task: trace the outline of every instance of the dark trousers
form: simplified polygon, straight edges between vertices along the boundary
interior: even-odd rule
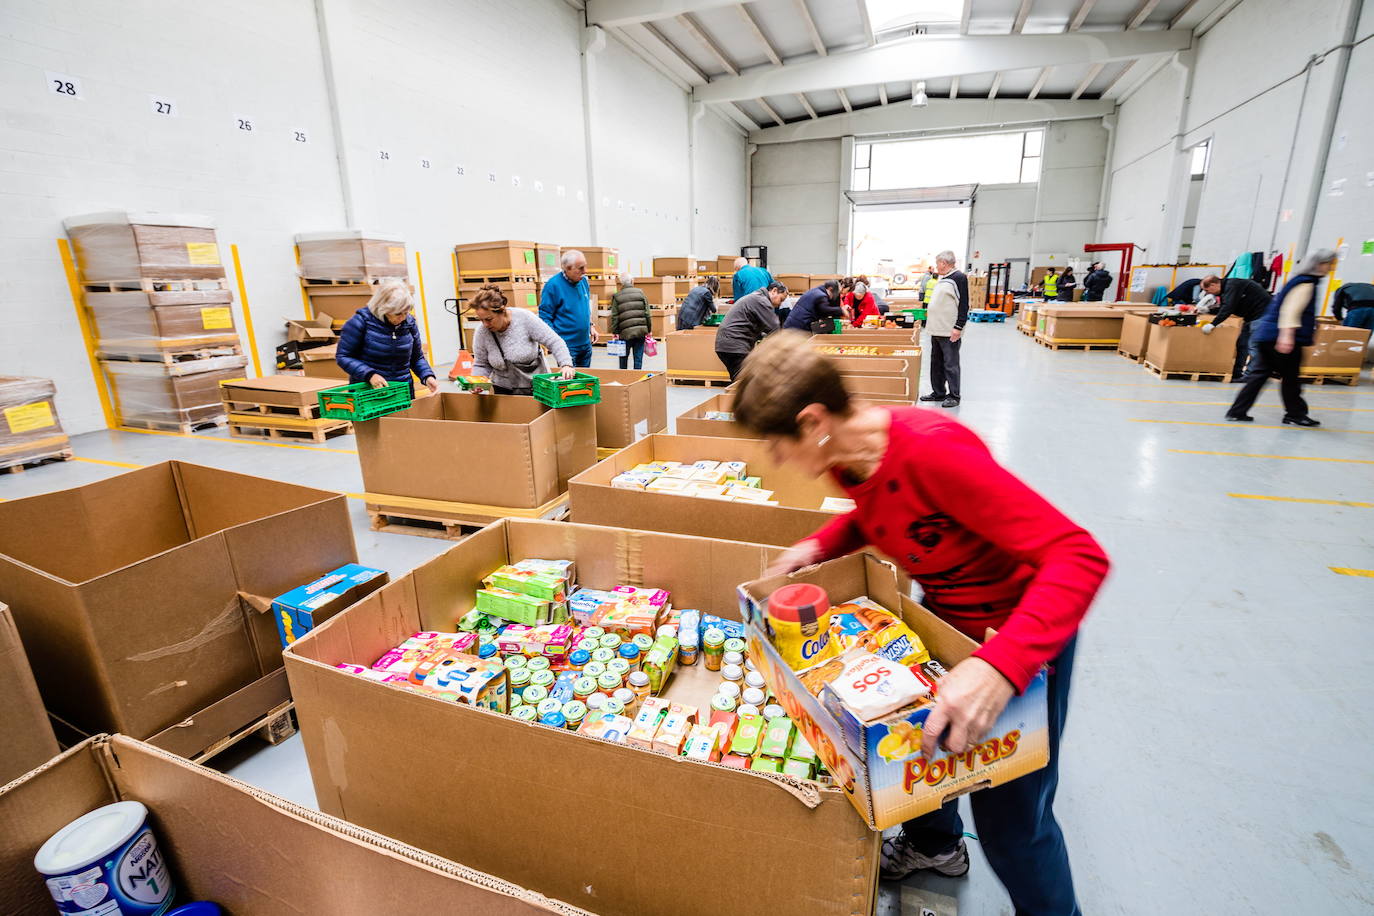
[[[1065,722],[1076,640],[1071,640],[1051,663],[1048,685],[1048,731],[1050,759],[1047,767],[999,786],[974,792],[969,798],[979,840],[987,859],[1012,900],[1017,916],[1082,916],[1076,901],[1066,843],[1052,810],[1057,784],[1060,740]],[[956,800],[938,810],[905,823],[903,828],[908,842],[924,855],[933,856],[952,849],[961,839],[964,831]]]
[[[1102,301],[1103,297],[1103,291],[1099,290],[1086,290],[1083,296],[1083,301]]]
[[[1274,341],[1257,342],[1251,347],[1249,363],[1243,386],[1226,415],[1235,417],[1247,415],[1271,375],[1278,374],[1280,378],[1281,394],[1285,410],[1285,416],[1296,418],[1308,417],[1308,406],[1301,394],[1302,384],[1299,378],[1299,368],[1301,357],[1301,348],[1296,345],[1291,353],[1285,354],[1277,352]]]
[[[1233,379],[1240,379],[1244,374],[1250,351],[1249,341],[1251,328],[1250,321],[1243,321],[1237,340],[1233,373]]]
[[[569,345],[570,356],[574,367],[581,368],[587,368],[591,366],[592,356],[592,348],[590,344],[579,346],[575,346]]]
[[[724,353],[717,350],[716,354],[727,370],[732,383],[736,379],[744,362],[748,354]]]
[[[619,369],[627,369],[627,362],[633,355],[633,367],[636,371],[642,369],[645,342],[645,338],[642,337],[636,340],[625,340],[627,354],[619,357]]]
[[[933,394],[960,398],[960,347],[962,340],[954,341],[949,337],[931,336],[930,380]]]

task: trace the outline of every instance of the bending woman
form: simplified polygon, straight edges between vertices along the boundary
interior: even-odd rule
[[[546,368],[540,346],[547,348],[561,369],[563,379],[572,379],[576,374],[568,347],[561,337],[533,312],[522,308],[509,309],[505,297],[495,285],[482,286],[472,300],[471,308],[480,325],[474,333],[474,375],[489,377],[497,394],[532,395],[532,375],[544,373]]]

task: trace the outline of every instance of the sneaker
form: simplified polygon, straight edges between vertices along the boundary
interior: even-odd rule
[[[934,393],[922,396],[918,399],[923,402],[941,402],[946,399],[947,395],[943,394],[937,394]]]
[[[944,853],[931,857],[921,854],[908,844],[903,834],[883,840],[881,854],[881,876],[882,880],[901,881],[916,871],[929,870],[947,877],[963,877],[969,870],[969,858],[964,839],[960,839],[956,847]]]
[[[1317,427],[1321,425],[1320,422],[1313,419],[1309,416],[1299,417],[1283,416],[1282,423],[1286,425],[1290,424],[1302,427]]]
[[[1228,422],[1253,422],[1254,420],[1253,416],[1247,415],[1232,415],[1228,414],[1225,418]]]
[[[953,408],[959,406],[961,400],[957,397],[952,396],[944,398],[941,405],[944,408]]]

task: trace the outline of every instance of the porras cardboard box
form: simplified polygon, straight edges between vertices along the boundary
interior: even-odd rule
[[[0,786],[15,779],[57,754],[59,750],[11,612],[4,604],[0,604],[0,734],[5,735],[0,747]]]
[[[729,374],[715,352],[716,327],[698,327],[688,330],[671,332],[665,336],[667,375],[671,377],[702,379],[729,379]]]
[[[1235,347],[1240,329],[1239,321],[1227,321],[1217,327],[1209,334],[1202,334],[1202,324],[1191,326],[1176,326],[1154,325],[1149,332],[1145,361],[1159,369],[1172,372],[1195,372],[1230,376],[1234,367]]]
[[[600,378],[600,402],[595,406],[596,428],[596,444],[598,448],[622,448],[643,437],[664,430],[667,425],[667,377],[662,373],[639,370],[603,369],[592,368],[580,370]]]
[[[879,841],[838,790],[781,776],[769,776],[659,754],[417,694],[347,674],[335,664],[371,661],[418,630],[451,629],[457,616],[472,608],[480,579],[505,563],[527,558],[574,560],[580,584],[596,588],[638,583],[670,590],[674,604],[739,620],[735,585],[759,576],[778,551],[765,546],[576,524],[508,519],[494,523],[365,599],[296,642],[285,656],[318,802],[329,813],[605,916],[718,916],[721,912],[869,916],[874,908]],[[673,673],[666,695],[673,696],[676,679],[698,672],[700,665]]]
[[[738,588],[742,615],[746,623],[751,655],[772,690],[869,825],[880,831],[934,810],[958,796],[1006,782],[1044,767],[1049,762],[1047,676],[1042,669],[1023,693],[1011,699],[982,742],[964,753],[941,752],[928,759],[920,751],[922,731],[932,706],[897,712],[867,725],[851,720],[842,725],[806,688],[773,647],[766,627],[768,596],[786,583],[807,582],[823,587],[833,604],[866,595],[903,618],[937,660],[949,670],[969,656],[979,645],[908,597],[893,567],[865,551],[790,574],[745,583]]]
[[[120,801],[143,803],[181,904],[196,899],[216,902],[231,916],[280,916],[284,914],[365,914],[417,912],[520,916],[542,913],[590,916],[578,909],[291,802],[128,737],[101,735],[83,742],[0,790],[0,913],[51,914],[56,907],[43,879],[33,869],[33,858],[44,842],[68,823],[97,808]]]
[[[1117,343],[1120,339],[1124,313],[1119,310],[1096,307],[1051,306],[1040,309],[1037,316],[1037,328],[1040,336],[1050,340],[1078,343]]]
[[[647,437],[614,454],[573,478],[569,487],[574,522],[630,528],[643,527],[659,531],[757,543],[792,545],[834,518],[819,508],[825,498],[845,495],[827,479],[816,479],[773,463],[763,440],[716,438],[659,434]],[[611,487],[613,477],[639,464],[669,459],[688,464],[701,460],[746,462],[748,475],[762,477],[762,489],[772,490],[776,506],[672,494],[665,492]]]
[[[417,401],[408,409],[354,425],[364,485],[369,495],[385,495],[513,508],[538,508],[567,490],[569,478],[595,463],[597,443],[596,405],[552,409],[527,396],[445,393]]]
[[[264,611],[271,598],[357,558],[345,496],[335,493],[172,460],[71,489],[0,503],[0,599],[10,605],[48,710],[86,735],[112,730],[144,738],[177,724],[282,667],[274,620]],[[263,613],[247,605],[245,596],[264,597]]]
[[[852,395],[912,401],[918,396],[921,384],[921,352],[917,349],[908,355],[868,356],[832,356],[831,360],[846,381],[847,388]],[[850,382],[855,378],[883,378],[903,381],[906,387],[890,387],[884,390],[867,390]]]

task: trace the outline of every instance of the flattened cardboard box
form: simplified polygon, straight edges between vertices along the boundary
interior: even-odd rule
[[[832,520],[834,516],[819,509],[825,498],[844,496],[829,480],[817,480],[771,462],[766,443],[756,439],[729,439],[657,434],[641,440],[607,458],[572,479],[569,488],[574,522],[628,528],[643,527],[665,532],[728,540],[791,546]],[[745,460],[749,475],[762,477],[762,488],[773,491],[777,506],[725,501],[646,490],[612,488],[611,480],[618,474],[639,464],[670,459],[688,464],[700,460]]]
[[[739,588],[741,614],[746,623],[751,654],[777,698],[842,785],[850,801],[869,824],[880,831],[936,809],[958,795],[1001,784],[1044,767],[1048,761],[1047,675],[1041,670],[1023,693],[1009,702],[982,742],[963,754],[945,752],[928,759],[920,751],[921,732],[932,706],[884,717],[847,736],[843,727],[806,688],[773,647],[766,633],[767,597],[779,587],[794,582],[817,583],[835,604],[866,595],[903,618],[937,659],[949,670],[969,656],[977,644],[902,593],[895,569],[868,553],[858,553],[788,575],[746,583]]]
[[[602,369],[583,369],[601,380],[601,401],[595,407],[598,448],[622,448],[643,437],[667,429],[667,378],[663,373],[638,370]]]
[[[293,803],[125,736],[101,736],[85,741],[0,791],[0,913],[17,914],[53,913],[54,904],[43,879],[33,871],[33,858],[43,843],[65,825],[96,808],[119,801],[143,802],[181,903],[199,899],[217,902],[231,916],[280,916],[284,914],[367,914],[420,912],[520,916],[542,913],[591,916],[583,911]]]
[[[11,612],[4,604],[0,604],[0,733],[5,737],[0,746],[0,786],[17,778],[57,754],[59,750]]]
[[[412,408],[354,425],[364,485],[367,493],[514,508],[536,508],[549,502],[567,489],[569,478],[596,462],[596,405],[550,409],[531,397],[466,393],[445,393],[417,401]],[[477,475],[465,457],[479,458],[485,470]],[[416,462],[421,456],[446,456],[441,460]]]
[[[778,550],[764,546],[573,524],[508,519],[495,523],[373,594],[294,644],[285,654],[302,733],[320,806],[328,812],[553,897],[587,907],[604,916],[717,916],[722,912],[869,916],[875,903],[878,840],[837,789],[667,756],[424,696],[347,674],[333,666],[360,659],[367,663],[419,629],[452,627],[455,617],[473,606],[478,581],[500,565],[522,558],[572,559],[583,585],[647,584],[671,590],[674,604],[739,619],[734,586],[763,570]],[[461,814],[435,816],[434,798],[461,798]],[[535,845],[531,837],[558,838]]]
[[[0,596],[11,608],[48,710],[87,735],[110,730],[146,737],[177,723],[280,667],[280,646],[271,616],[247,609],[241,595],[274,596],[357,558],[345,497],[339,494],[172,460],[67,490],[0,503]]]
[[[318,404],[318,392],[337,386],[333,381],[292,375],[275,375],[251,379],[242,379],[221,383],[220,390],[224,401],[265,404],[286,407],[306,407]]]

